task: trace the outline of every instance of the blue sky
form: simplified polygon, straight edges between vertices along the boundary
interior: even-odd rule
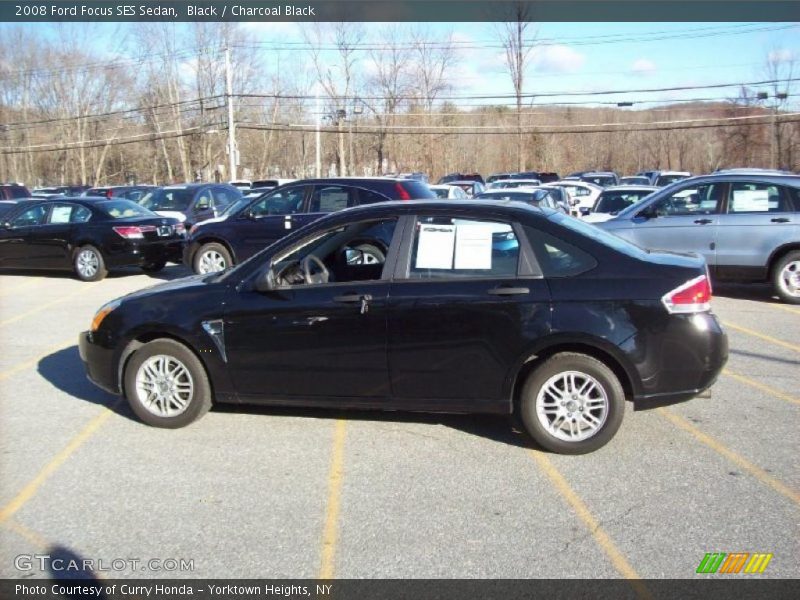
[[[526,78],[526,91],[540,93],[659,88],[767,80],[765,65],[769,57],[785,66],[792,60],[796,60],[795,77],[800,76],[800,23],[575,23],[533,23],[528,31],[544,44],[531,55]],[[499,46],[498,23],[429,23],[424,25],[433,37],[452,35],[457,45],[459,61],[448,75],[453,95],[512,94],[513,89],[503,63],[503,51]],[[564,102],[629,101],[636,103],[633,109],[651,107],[658,101],[692,98],[722,99],[737,96],[735,88],[586,97],[564,96],[536,99],[535,104]],[[244,25],[259,43],[267,45],[303,41],[301,28],[308,24],[263,22]],[[100,47],[111,48],[130,24],[70,24],[80,36],[81,29],[92,29],[84,38]],[[396,27],[405,32],[413,23],[388,24],[364,23],[364,42],[380,42],[384,27]],[[310,79],[312,69],[308,56],[289,58],[291,52],[283,50],[283,59]],[[370,73],[368,52],[360,52],[363,59],[360,70],[363,76]],[[31,24],[24,27],[43,29],[59,26],[52,24]],[[264,59],[268,66],[274,54],[264,49]],[[799,106],[796,97],[789,104]],[[466,107],[470,101],[460,103]]]

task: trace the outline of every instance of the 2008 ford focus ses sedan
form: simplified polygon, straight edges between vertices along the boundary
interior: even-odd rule
[[[534,441],[551,451],[574,454],[589,452],[606,444],[620,428],[626,399],[641,409],[690,399],[713,384],[727,358],[727,339],[709,305],[711,291],[704,259],[691,255],[649,252],[562,213],[513,202],[470,201],[380,203],[335,213],[291,234],[233,269],[172,282],[125,296],[102,307],[80,339],[80,351],[91,381],[111,392],[124,395],[143,422],[160,427],[182,427],[200,418],[215,402],[427,411],[518,414]]]

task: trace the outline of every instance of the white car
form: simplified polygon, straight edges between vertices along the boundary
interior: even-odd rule
[[[604,188],[591,183],[574,180],[562,180],[548,184],[548,185],[561,187],[565,188],[570,198],[572,206],[571,214],[580,218],[582,209],[586,209],[591,210]]]
[[[487,186],[487,190],[506,189],[525,187],[537,187],[543,185],[539,179],[520,179],[502,179],[494,181]]]
[[[461,187],[452,185],[442,184],[437,185],[429,185],[430,189],[441,199],[466,199],[470,197],[467,194]]]

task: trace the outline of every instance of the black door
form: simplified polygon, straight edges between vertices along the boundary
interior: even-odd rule
[[[298,228],[296,221],[305,213],[305,199],[307,186],[300,185],[277,190],[257,201],[240,215],[236,224],[236,234],[239,241],[238,261],[244,260]]]
[[[360,253],[352,247],[363,243],[369,231],[385,231],[387,223],[396,238],[395,218],[386,221],[358,223],[314,235],[313,241],[303,240],[273,267],[273,271],[285,285],[271,292],[245,291],[235,293],[225,318],[225,339],[229,365],[238,392],[243,400],[295,399],[299,402],[322,397],[345,398],[360,402],[380,400],[390,394],[386,351],[386,314],[389,286],[384,259],[359,260]],[[304,284],[297,263],[312,254],[324,264],[329,273],[329,283]],[[319,271],[319,264],[314,262],[314,270]]]
[[[72,234],[75,223],[85,220],[87,216],[91,214],[88,208],[70,203],[63,203],[59,202],[51,205],[49,214],[42,225],[31,228],[29,235],[29,243],[31,254],[37,257],[38,265],[43,268],[62,268],[69,267],[72,261],[71,250]]]
[[[399,261],[389,299],[388,348],[392,396],[413,405],[436,402],[435,407],[441,410],[501,406],[512,368],[531,342],[548,331],[550,319],[550,297],[546,282],[531,271],[527,242],[510,223],[479,221],[437,216],[420,218],[413,228],[408,258]]]
[[[0,230],[0,267],[35,268],[41,267],[42,257],[39,253],[41,249],[35,249],[30,245],[32,232],[43,224],[46,218],[48,205],[43,203],[35,205],[12,217]]]

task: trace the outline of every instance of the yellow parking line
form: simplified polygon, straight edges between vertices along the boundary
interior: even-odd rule
[[[4,523],[27,503],[37,492],[44,483],[93,433],[99,429],[102,425],[113,413],[112,409],[106,407],[102,412],[93,418],[84,429],[80,432],[46,465],[38,473],[11,501],[0,510],[0,523]]]
[[[81,285],[81,288],[70,293],[62,296],[54,300],[19,314],[13,317],[0,322],[0,327],[16,322],[46,309],[50,307],[63,302],[79,294],[85,293],[85,292],[96,284]]]
[[[725,368],[722,373],[740,382],[760,390],[780,399],[793,404],[800,405],[800,399],[784,393],[770,386],[766,385],[740,374],[734,372],[727,368]]]
[[[320,579],[329,579],[333,578],[335,554],[343,473],[344,451],[344,445],[346,429],[346,421],[339,419],[336,423],[328,484],[327,510],[322,539]]]
[[[800,353],[800,345],[793,344],[773,337],[750,329],[730,322],[722,320],[722,324],[726,327],[766,341],[786,348]]]
[[[800,309],[795,308],[781,304],[775,303],[769,303],[768,306],[786,311],[795,314],[800,315]]]
[[[656,412],[716,452],[734,463],[764,484],[796,503],[800,506],[800,494],[770,475],[762,469],[727,447],[709,435],[704,433],[680,416],[663,408],[657,408]]]
[[[19,290],[35,285],[40,284],[48,280],[41,278],[35,278],[10,287],[3,286],[2,291],[4,295],[9,295],[15,293]]]
[[[71,338],[51,347],[43,353],[31,359],[18,364],[4,371],[0,372],[0,382],[10,377],[35,365],[44,358],[60,350],[62,350],[76,344],[76,338]]]
[[[590,532],[595,541],[606,554],[616,569],[624,578],[634,580],[641,580],[640,576],[617,547],[589,510],[583,501],[571,487],[563,476],[544,453],[536,450],[530,450],[531,455],[539,467],[547,476],[559,492],[571,506],[575,512]],[[638,596],[642,598],[650,598],[651,596],[646,586],[640,581],[631,581]]]
[[[21,524],[14,520],[8,520],[3,525],[9,530],[15,533],[29,542],[41,550],[44,550],[52,546],[43,536],[38,533]]]

